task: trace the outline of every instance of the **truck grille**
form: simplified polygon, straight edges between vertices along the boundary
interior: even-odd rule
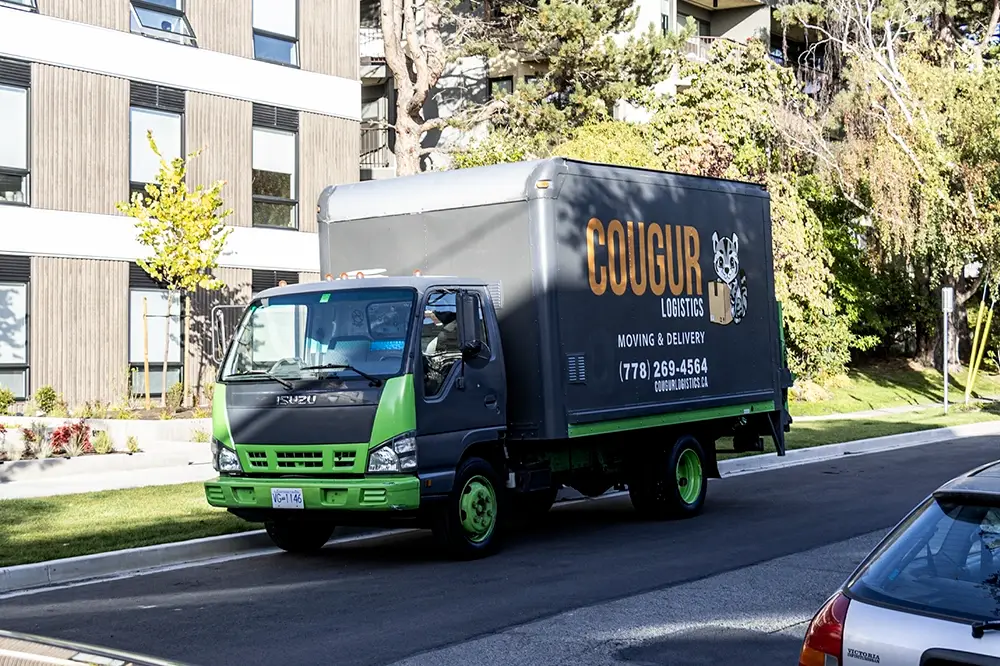
[[[363,468],[366,458],[364,454],[367,450],[367,444],[359,445],[339,445],[300,447],[278,446],[237,446],[245,455],[247,470],[251,472],[294,473],[321,473],[359,474],[364,472]]]

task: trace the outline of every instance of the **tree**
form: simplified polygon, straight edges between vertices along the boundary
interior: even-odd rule
[[[145,185],[145,193],[134,193],[130,202],[119,202],[116,207],[123,213],[135,219],[138,232],[137,240],[149,249],[152,256],[136,261],[152,278],[165,284],[168,290],[166,329],[167,346],[163,364],[163,385],[161,393],[161,406],[166,407],[167,386],[166,382],[169,352],[169,323],[172,293],[180,290],[185,296],[185,350],[190,346],[190,296],[196,289],[217,290],[224,284],[211,274],[218,266],[218,259],[231,232],[223,220],[233,212],[230,208],[219,212],[223,205],[221,193],[226,181],[216,181],[206,189],[200,185],[191,190],[185,180],[188,162],[201,154],[200,149],[170,162],[164,160],[150,131],[146,131],[149,145],[158,158],[160,166],[155,182]],[[189,378],[187,358],[185,354],[183,380],[185,405],[189,398]]]
[[[957,314],[953,319],[953,340],[962,338],[965,306],[979,290],[985,275],[996,276],[1000,261],[1000,224],[996,194],[1000,185],[1000,120],[994,110],[1000,102],[1000,76],[994,59],[1000,6],[997,2],[932,3],[921,0],[860,4],[844,0],[824,0],[818,5],[805,5],[798,15],[801,26],[819,35],[828,53],[836,56],[840,90],[827,110],[826,132],[800,136],[802,146],[810,146],[844,194],[872,224],[864,239],[875,264],[895,267],[902,263],[912,279],[917,304],[916,323],[917,355],[924,362],[940,361],[942,346],[937,314],[939,286],[955,287]],[[977,278],[966,278],[964,268],[974,262],[983,266]],[[959,361],[957,345],[950,360]]]
[[[449,119],[441,117],[425,118],[425,109],[431,92],[439,82],[449,66],[463,56],[484,55],[483,40],[488,28],[476,1],[460,11],[460,0],[380,0],[380,16],[387,65],[395,84],[396,118],[394,125],[396,169],[397,175],[409,175],[421,172],[421,158],[436,149],[422,147],[422,140],[427,133],[451,125],[471,126],[488,118],[501,105],[498,101],[479,107],[468,107]]]
[[[527,156],[542,157],[551,155],[556,147],[571,140],[580,128],[612,121],[616,107],[624,102],[636,107],[646,107],[654,102],[656,85],[665,80],[680,61],[681,45],[694,29],[690,26],[679,34],[663,35],[660,29],[652,26],[637,36],[633,33],[638,13],[634,0],[508,0],[501,4],[490,43],[492,57],[510,62],[531,60],[543,70],[531,85],[523,85],[502,99],[503,105],[493,116],[493,131],[490,136],[466,150],[457,160],[461,163],[479,163],[492,152],[497,159],[512,154],[510,150],[496,150],[503,141],[513,143]]]

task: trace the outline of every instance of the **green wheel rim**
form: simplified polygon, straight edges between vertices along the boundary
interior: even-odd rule
[[[469,541],[476,543],[481,543],[490,537],[495,528],[497,503],[494,489],[489,480],[482,476],[474,476],[467,481],[462,490],[459,509],[461,525]]]
[[[701,463],[696,453],[691,449],[685,449],[679,458],[676,467],[676,480],[681,500],[687,504],[693,504],[699,498],[704,481]]]

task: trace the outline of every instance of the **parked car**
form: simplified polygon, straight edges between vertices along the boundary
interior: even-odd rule
[[[826,601],[809,624],[800,655],[800,666],[1000,666],[1000,460],[971,471],[944,484],[912,510],[862,562],[842,587]]]
[[[77,666],[105,665],[110,666],[183,666],[178,663],[75,642],[0,630],[0,664],[10,664],[16,666],[51,666],[56,665]]]

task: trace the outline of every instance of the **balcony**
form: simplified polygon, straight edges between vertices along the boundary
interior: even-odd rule
[[[362,65],[381,65],[385,63],[385,44],[381,28],[377,26],[363,26],[360,28],[359,41],[360,60]]]
[[[390,143],[390,129],[378,126],[370,122],[363,122],[361,129],[360,166],[362,170],[375,170],[393,168],[393,156]]]
[[[735,40],[726,37],[712,36],[699,36],[691,38],[685,43],[684,48],[685,55],[690,59],[696,60],[700,62],[707,62],[712,46],[718,42],[723,40],[735,45],[741,44]]]

